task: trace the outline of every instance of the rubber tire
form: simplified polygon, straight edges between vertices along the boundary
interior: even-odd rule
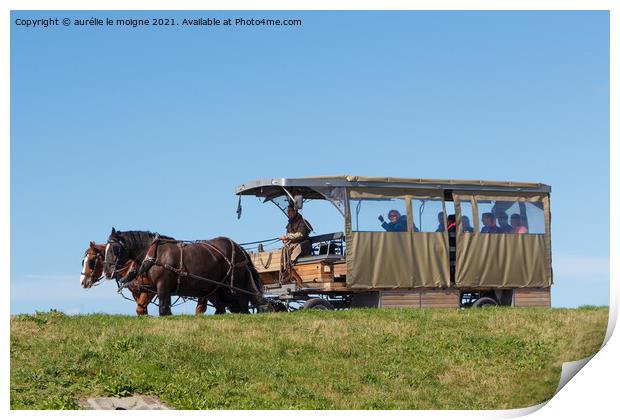
[[[470,306],[476,308],[494,306],[498,306],[498,305],[497,301],[492,298],[488,297],[482,297],[478,299]]]
[[[305,302],[303,306],[303,309],[326,310],[334,310],[334,306],[328,301],[324,299],[320,298],[312,298]]]
[[[288,312],[288,310],[286,304],[281,301],[277,300],[271,300],[269,303],[274,312]]]

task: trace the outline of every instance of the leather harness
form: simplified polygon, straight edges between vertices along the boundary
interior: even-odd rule
[[[219,249],[213,245],[205,241],[201,241],[191,242],[161,239],[157,236],[148,248],[144,261],[148,261],[167,270],[171,271],[177,274],[177,286],[174,295],[178,295],[182,278],[191,278],[217,285],[216,287],[209,295],[209,296],[223,286],[228,288],[233,291],[262,297],[262,294],[257,290],[253,280],[251,283],[255,293],[235,286],[234,281],[234,272],[236,268],[245,267],[248,271],[248,259],[245,253],[242,253],[243,257],[243,261],[235,262],[235,257],[237,254],[235,244],[230,238],[231,250],[231,257],[229,258]],[[183,260],[183,250],[185,246],[190,244],[197,244],[205,246],[219,255],[224,259],[228,265],[228,270],[222,281],[218,281],[193,274],[188,271]],[[160,243],[175,243],[179,247],[180,255],[179,267],[175,267],[157,260],[157,248]],[[225,280],[230,277],[230,283],[226,285]]]

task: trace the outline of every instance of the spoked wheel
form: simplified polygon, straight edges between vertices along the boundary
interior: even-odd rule
[[[334,310],[335,309],[333,305],[328,301],[324,299],[320,298],[312,298],[305,302],[302,309],[330,310]]]
[[[478,299],[472,304],[472,307],[476,308],[485,307],[489,307],[498,306],[498,302],[493,299],[489,297],[482,297]]]

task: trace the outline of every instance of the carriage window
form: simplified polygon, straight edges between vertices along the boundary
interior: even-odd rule
[[[492,200],[478,200],[477,203],[478,207],[479,223],[480,232],[483,233],[495,234],[500,233],[507,233],[507,228],[504,223],[504,219],[501,213],[504,208],[503,204],[496,208],[496,203],[503,203]]]
[[[444,223],[442,199],[422,199],[412,198],[412,206],[414,221],[414,232],[442,232],[445,230]]]
[[[313,189],[318,192],[327,200],[333,204],[344,217],[345,211],[345,205],[346,195],[344,187],[324,187],[314,187]]]
[[[461,201],[460,205],[461,211],[461,223],[460,232],[467,233],[473,233],[474,228],[473,208],[470,200],[465,201]]]
[[[399,197],[397,198],[365,199],[351,199],[350,204],[350,211],[353,231],[380,232],[407,232],[407,209],[405,197]]]
[[[526,218],[525,224],[528,230],[528,234],[544,234],[545,232],[544,210],[543,203],[539,201],[534,202],[528,202],[524,203]]]
[[[480,218],[480,233],[532,234],[544,234],[545,232],[543,203],[539,202],[509,201],[478,200],[478,211]]]

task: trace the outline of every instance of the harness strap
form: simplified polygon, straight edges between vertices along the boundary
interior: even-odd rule
[[[261,254],[262,253],[257,253],[259,262],[264,267],[262,268],[267,269],[270,265],[272,260],[273,254],[273,252],[269,252],[269,253],[266,264],[262,259]]]
[[[123,267],[119,270],[115,270],[115,273],[119,274],[118,273],[123,271],[129,268],[130,265],[134,263],[134,261],[132,260],[128,260]],[[115,280],[119,289],[119,291],[126,286],[129,282],[125,283],[122,283],[119,279],[119,275],[115,275]],[[129,272],[124,276],[125,278],[129,273]]]
[[[177,286],[176,290],[174,294],[178,296],[179,288],[180,290],[181,277],[186,276],[189,274],[185,271],[183,271],[184,266],[183,257],[183,253],[184,243],[178,243],[178,246],[180,250],[180,261],[178,274],[177,279]]]
[[[145,261],[155,262],[156,258],[156,255],[157,247],[159,243],[159,237],[156,237],[152,242],[148,249],[147,250],[144,260]]]
[[[231,247],[231,258],[229,271],[230,275],[230,285],[233,286],[234,284],[234,275],[235,261],[234,263],[236,253],[235,250],[234,243],[229,238],[229,240]]]
[[[248,265],[248,260],[244,252],[243,254],[244,260],[235,264],[235,255],[237,254],[235,244],[230,238],[229,240],[231,247],[231,259],[227,258],[225,254],[219,249],[213,245],[207,242],[202,242],[201,244],[205,245],[219,254],[229,264],[229,268],[224,278],[230,276],[230,286],[233,287],[234,285],[234,269],[244,267]]]

